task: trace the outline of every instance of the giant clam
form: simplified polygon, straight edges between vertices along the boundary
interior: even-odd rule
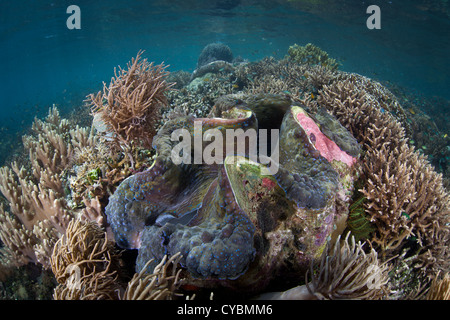
[[[152,167],[123,181],[110,198],[106,213],[118,244],[124,248],[138,248],[136,268],[139,272],[151,257],[158,261],[166,254],[173,255],[180,251],[183,257],[180,262],[189,283],[205,287],[227,286],[236,289],[252,291],[263,288],[279,275],[303,275],[311,260],[320,255],[331,236],[338,220],[346,217],[346,204],[351,196],[356,173],[355,166],[360,151],[358,143],[337,120],[323,110],[308,110],[298,102],[294,102],[287,96],[263,94],[254,96],[224,96],[218,100],[209,118],[183,117],[167,122],[156,135],[153,143],[158,155]],[[221,160],[216,163],[191,162],[175,164],[172,155],[177,142],[173,138],[173,133],[182,127],[190,134],[182,139],[192,139],[189,151],[183,150],[183,156],[195,157],[195,139],[204,139],[208,129],[215,129],[225,137],[228,129],[242,129],[244,135],[250,129],[279,129],[279,140],[270,142],[272,150],[278,143],[279,159],[276,172],[272,172],[260,158],[252,158],[248,148],[236,154],[235,148],[228,149],[230,141],[223,140],[224,152],[215,151]],[[211,146],[203,140],[201,152]],[[201,124],[200,130],[195,124]]]

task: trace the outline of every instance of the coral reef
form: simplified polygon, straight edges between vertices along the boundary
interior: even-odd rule
[[[78,128],[72,129],[67,120],[60,118],[57,109],[53,107],[45,121],[36,119],[32,126],[35,136],[24,136],[24,146],[29,150],[30,170],[23,166],[19,167],[17,162],[12,163],[10,168],[5,166],[0,169],[0,190],[8,201],[10,212],[5,211],[2,205],[0,212],[0,238],[12,256],[13,263],[20,265],[30,262],[39,263],[48,269],[50,256],[54,244],[58,238],[64,231],[73,214],[68,208],[64,196],[64,190],[62,180],[62,173],[69,163],[69,157],[76,145]]]
[[[168,260],[166,255],[154,269],[152,273],[148,274],[146,271],[148,267],[154,261],[152,260],[148,261],[141,272],[135,274],[128,284],[122,298],[124,300],[171,300],[175,298],[184,296],[180,293],[176,293],[183,282],[180,278],[181,269],[176,269],[182,256],[178,253],[168,258]]]
[[[348,237],[342,242],[337,241],[334,247],[328,246],[326,253],[321,258],[318,264],[319,268],[319,272],[318,277],[314,275],[313,268],[311,268],[311,282],[306,284],[309,292],[318,298],[327,299],[380,299],[388,293],[387,285],[388,281],[387,273],[389,269],[386,264],[380,264],[377,257],[377,252],[372,248],[369,254],[365,253],[360,242],[356,244],[354,238],[349,242]]]
[[[334,59],[329,57],[327,53],[318,47],[310,43],[309,43],[304,46],[300,46],[296,44],[289,47],[288,51],[289,57],[299,64],[310,65],[318,65],[334,70],[338,69],[339,63]]]
[[[60,236],[64,234],[70,220],[75,216],[104,223],[102,211],[97,204],[97,210],[92,210],[95,205],[95,200],[84,199],[86,204],[71,205],[73,199],[68,198],[66,185],[67,173],[72,168],[74,155],[81,155],[92,149],[97,142],[91,130],[74,125],[66,119],[61,119],[57,108],[53,106],[45,120],[35,119],[32,128],[34,134],[23,136],[24,146],[29,151],[29,157],[19,168],[19,162],[13,162],[10,167],[5,166],[0,169],[0,190],[6,199],[9,211],[5,210],[3,202],[0,207],[0,237],[5,247],[1,248],[9,259],[3,263],[19,266],[31,262],[40,264],[45,268],[50,268],[50,258],[54,245]]]
[[[167,121],[174,118],[191,115],[197,117],[207,117],[216,100],[221,96],[238,92],[237,88],[228,79],[230,78],[219,74],[214,74],[208,73],[202,77],[198,78],[187,86],[179,90],[173,90],[168,92],[167,94],[169,102],[169,106],[162,108],[162,118],[158,125],[158,129]]]
[[[91,202],[95,200],[103,206],[107,203],[109,195],[113,193],[117,185],[124,179],[135,172],[132,166],[138,170],[141,170],[150,165],[151,157],[149,152],[139,148],[132,148],[132,153],[127,154],[133,159],[133,163],[122,153],[115,152],[108,144],[103,137],[92,133],[93,128],[91,128],[91,137],[89,143],[84,143],[83,147],[75,149],[71,157],[71,165],[64,171],[65,189],[70,192],[69,199],[69,204],[71,208],[76,209],[88,207]],[[96,217],[102,219],[101,214]]]
[[[113,241],[109,240],[107,234],[95,223],[73,219],[69,224],[64,236],[57,241],[52,254],[52,270],[59,284],[54,290],[53,297],[56,300],[151,300],[173,299],[184,296],[177,291],[183,282],[180,278],[181,270],[176,268],[181,257],[179,253],[172,256],[168,259],[164,257],[150,275],[143,272],[134,274],[133,278],[127,283],[121,272],[119,257],[120,253],[115,249]],[[153,262],[149,261],[147,265]]]
[[[195,119],[191,117],[180,118],[167,122],[160,130],[153,143],[159,155],[151,168],[128,178],[121,183],[107,205],[106,212],[118,244],[125,248],[138,248],[137,271],[142,270],[146,261],[153,258],[159,260],[166,254],[182,253],[181,266],[190,272],[188,281],[200,286],[214,286],[223,283],[228,286],[240,286],[249,290],[256,290],[268,283],[272,277],[288,264],[295,269],[305,268],[311,259],[320,253],[332,231],[335,221],[343,212],[336,212],[336,206],[344,207],[352,191],[352,167],[357,160],[345,151],[357,157],[359,153],[359,145],[331,116],[319,112],[310,116],[301,107],[291,104],[290,100],[278,95],[243,96],[239,99],[233,95],[223,97],[217,101],[210,118]],[[223,165],[191,164],[174,165],[170,156],[175,144],[170,138],[174,130],[184,128],[190,133],[187,139],[204,134],[207,129],[215,129],[224,133],[228,128],[255,128],[257,118],[260,129],[264,128],[268,114],[281,114],[280,155],[279,170],[276,175],[262,174],[264,167],[243,157],[235,157],[236,146],[230,149],[233,153],[223,155]],[[188,158],[196,152],[190,143],[188,151],[182,150]],[[204,131],[195,132],[194,121],[200,122]],[[327,137],[323,132],[335,133]],[[286,252],[280,251],[283,246],[287,247]],[[208,145],[199,149],[204,152]],[[225,279],[240,281],[231,282]]]
[[[338,63],[319,48],[309,44],[304,47],[293,45],[284,59],[265,58],[260,61],[239,63],[209,50],[194,72],[167,73],[165,65],[155,66],[142,57],[142,51],[123,69],[119,67],[109,86],[87,98],[93,118],[91,127],[80,127],[61,117],[55,106],[44,121],[36,119],[31,133],[22,140],[29,156],[0,169],[0,250],[0,298],[12,297],[22,299],[44,297],[59,283],[53,293],[53,299],[178,299],[188,291],[202,297],[212,287],[217,298],[232,293],[244,297],[253,297],[267,290],[278,291],[300,285],[289,290],[260,296],[264,298],[301,299],[448,299],[450,197],[440,172],[446,173],[445,157],[448,141],[421,108],[375,81],[356,74],[337,71]],[[239,151],[237,142],[222,141],[225,153],[220,154],[211,138],[210,128],[224,137],[228,129],[242,129],[242,138],[254,129],[279,130],[279,145],[272,141],[268,145],[279,147],[279,159],[276,173],[247,146]],[[195,162],[195,137],[204,137],[200,150],[202,155],[209,152],[216,162]],[[171,137],[178,128],[188,132],[191,144],[185,150]],[[194,163],[174,163],[172,152],[175,147],[181,160],[194,159]],[[132,248],[137,249],[137,256],[128,257]],[[55,279],[49,280],[50,268]],[[234,146],[230,153],[225,146]]]
[[[191,78],[191,83],[188,85],[192,85],[192,80],[194,80],[197,78],[207,75],[211,74],[215,74],[225,72],[231,72],[235,69],[234,68],[232,64],[225,61],[219,60],[218,61],[214,61],[200,67],[193,72]]]
[[[54,288],[58,285],[51,270],[42,269],[39,265],[33,264],[28,264],[15,268],[10,268],[4,278],[0,277],[0,300],[51,300]]]
[[[237,82],[242,84],[248,88],[253,94],[262,93],[285,93],[290,95],[293,99],[300,100],[305,94],[316,95],[318,90],[327,85],[343,77],[341,73],[326,67],[318,65],[311,65],[299,64],[288,56],[278,61],[273,58],[265,58],[260,61],[239,66],[235,72],[238,78]]]
[[[436,171],[443,174],[444,184],[448,190],[450,186],[450,168],[449,164],[450,156],[450,137],[448,134],[448,128],[447,124],[450,119],[450,101],[437,97],[424,97],[407,92],[403,89],[390,83],[385,84],[395,95],[403,107],[406,111],[407,121],[411,129],[408,133],[408,143],[415,146],[417,151],[427,155],[430,162],[434,167]]]
[[[446,274],[442,276],[438,273],[434,279],[433,280],[427,295],[426,298],[428,300],[450,300],[450,278],[449,273],[446,273]]]

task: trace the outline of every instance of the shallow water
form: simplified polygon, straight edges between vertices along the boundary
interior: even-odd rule
[[[447,60],[450,53],[450,4],[444,0],[379,1],[271,0],[220,0],[202,1],[186,0],[164,1],[131,1],[121,0],[95,1],[50,1],[42,0],[4,1],[0,2],[0,109],[0,165],[4,165],[21,144],[21,136],[30,128],[34,117],[44,118],[52,104],[57,105],[63,116],[83,105],[86,95],[100,90],[103,82],[109,83],[116,66],[124,67],[141,49],[145,50],[144,57],[158,64],[162,62],[169,65],[168,71],[184,70],[190,72],[194,71],[200,51],[209,43],[221,42],[229,46],[235,55],[251,61],[257,61],[267,56],[283,59],[290,45],[296,43],[302,46],[312,42],[341,63],[340,70],[362,74],[420,99],[440,102],[433,105],[433,109],[424,109],[438,124],[443,136],[447,137],[445,121],[439,118],[442,113],[450,117],[450,65]],[[369,16],[365,11],[373,3],[381,8],[381,30],[369,30],[365,24]],[[81,29],[69,30],[65,24],[70,15],[66,12],[68,5],[78,5],[81,11]]]

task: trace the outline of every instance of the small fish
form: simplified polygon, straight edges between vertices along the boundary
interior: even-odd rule
[[[448,136],[448,134],[444,134],[443,137],[443,138],[447,138]]]
[[[415,111],[411,108],[408,109],[411,114],[415,115]]]
[[[233,84],[232,87],[235,88],[239,88],[239,85],[235,84]]]
[[[315,99],[315,96],[312,92],[311,95],[311,99]]]

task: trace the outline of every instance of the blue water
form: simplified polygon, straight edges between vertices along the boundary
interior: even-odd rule
[[[43,117],[54,102],[65,113],[80,105],[86,94],[100,90],[103,81],[109,82],[116,65],[124,66],[141,49],[146,50],[145,55],[150,61],[169,63],[169,71],[184,70],[193,71],[202,48],[209,43],[219,41],[228,45],[235,55],[254,61],[267,56],[284,57],[289,46],[295,43],[302,45],[311,42],[342,62],[341,70],[358,73],[383,81],[388,81],[424,96],[439,96],[450,100],[450,66],[448,59],[450,52],[450,21],[446,1],[433,0],[413,1],[361,1],[286,0],[260,1],[253,0],[169,1],[131,1],[119,0],[97,1],[30,0],[12,1],[0,0],[0,109],[0,144],[10,142],[29,126],[35,116]],[[369,30],[366,26],[366,7],[371,4],[378,4],[381,10],[381,30]],[[77,4],[81,11],[81,30],[69,30],[66,26],[67,6]]]

